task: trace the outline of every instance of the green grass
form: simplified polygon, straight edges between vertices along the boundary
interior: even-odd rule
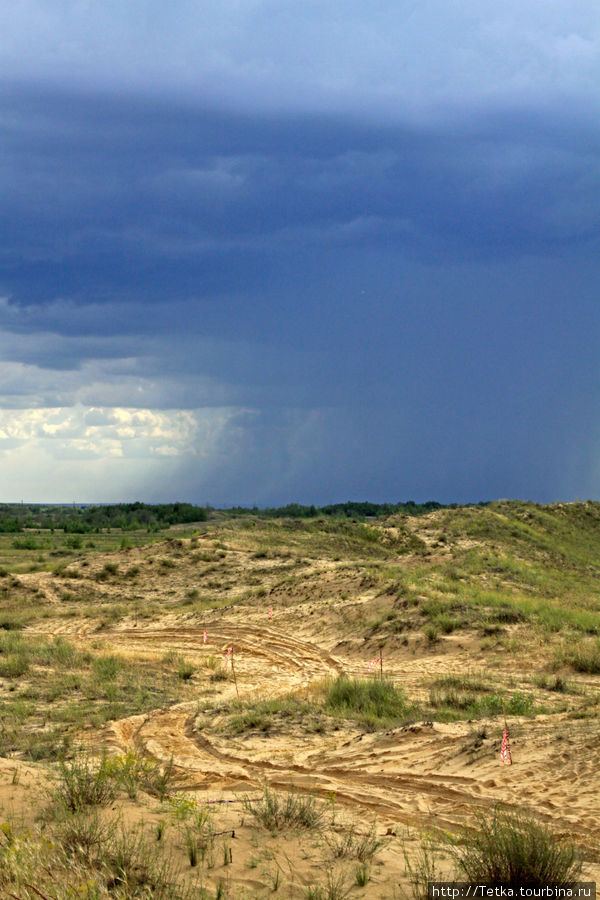
[[[244,704],[235,703],[228,708],[218,705],[219,723],[210,726],[228,734],[238,735],[254,732],[268,733],[273,732],[283,733],[301,726],[304,733],[325,732],[331,725],[319,704],[313,701],[303,700],[293,694],[268,700]],[[198,727],[202,727],[202,719]]]
[[[170,852],[148,834],[142,824],[127,826],[119,819],[101,816],[95,809],[66,813],[44,828],[17,828],[6,822],[2,827],[4,839],[0,844],[0,892],[3,897],[14,897],[20,900],[36,900],[40,897],[56,900],[143,900],[209,900],[202,884],[202,878],[189,878],[180,865],[175,864]]]
[[[589,674],[600,674],[600,640],[597,639],[593,640],[581,640],[569,643],[565,643],[555,651],[554,664],[557,666],[568,666],[577,672]]]
[[[577,880],[581,872],[581,861],[579,852],[568,839],[555,837],[547,827],[526,816],[496,809],[492,816],[478,816],[477,830],[467,833],[462,843],[456,846],[456,862],[461,879],[478,884],[502,885],[516,889],[539,887],[546,885],[567,886]]]
[[[106,554],[122,549],[122,541],[124,536],[119,529],[114,529],[109,533],[104,532],[84,535],[66,535],[59,531],[52,532],[36,529],[33,533],[17,535],[6,533],[0,533],[0,570],[16,573],[54,569],[57,558],[64,565]],[[194,528],[190,526],[175,526],[150,534],[146,530],[130,531],[126,532],[126,542],[129,547],[140,547],[171,539],[175,534],[178,538],[190,536],[194,533]],[[44,557],[40,562],[40,553]]]
[[[112,774],[107,757],[102,757],[99,763],[95,763],[89,756],[79,756],[71,760],[61,760],[59,764],[60,782],[54,793],[53,797],[55,804],[67,811],[76,813],[93,806],[106,806],[114,800],[117,794],[117,788],[116,781]]]
[[[318,830],[324,824],[327,813],[327,806],[310,795],[304,795],[292,792],[282,794],[265,787],[262,794],[259,798],[242,798],[243,807],[264,827],[273,833],[286,828],[313,830]]]
[[[326,688],[324,706],[329,713],[346,718],[354,719],[364,725],[371,727],[380,727],[388,723],[396,723],[412,720],[415,714],[415,707],[410,704],[403,690],[399,688],[391,681],[374,678],[368,679],[359,679],[340,676],[336,680],[329,682]]]
[[[462,719],[475,719],[501,716],[504,708],[508,716],[530,716],[547,711],[545,707],[535,705],[534,695],[530,693],[526,694],[518,691],[507,697],[499,693],[487,693],[481,694],[477,691],[466,689],[433,686],[430,691],[429,702],[432,712],[432,718],[441,721],[450,721]]]
[[[186,680],[180,677],[176,658],[171,664],[142,660],[132,660],[112,654],[96,654],[80,650],[62,638],[51,640],[14,631],[0,631],[0,674],[10,682],[10,689],[3,691],[0,712],[0,755],[32,759],[57,758],[69,747],[78,731],[85,726],[99,727],[109,720],[154,709],[186,698],[191,690]]]

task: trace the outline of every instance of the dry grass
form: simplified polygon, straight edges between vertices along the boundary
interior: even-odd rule
[[[596,587],[600,569],[597,505],[550,507],[507,503],[481,508],[442,510],[421,518],[380,521],[215,518],[190,540],[182,529],[161,540],[139,533],[83,536],[37,534],[0,537],[0,751],[15,767],[28,761],[62,759],[62,773],[53,798],[55,813],[42,828],[34,821],[43,804],[27,801],[32,812],[22,829],[7,805],[0,848],[0,886],[4,894],[34,900],[35,888],[56,900],[82,896],[89,900],[149,898],[288,896],[392,898],[399,884],[417,896],[434,863],[451,876],[450,859],[432,858],[427,840],[408,856],[412,870],[402,872],[402,836],[394,817],[418,815],[432,823],[448,808],[443,789],[457,791],[457,816],[464,826],[470,790],[491,801],[505,707],[517,756],[534,748],[531,784],[517,765],[511,775],[540,805],[549,791],[538,787],[548,760],[558,760],[559,777],[551,788],[572,799],[569,826],[580,843],[594,826],[583,816],[568,759],[585,768],[597,737],[600,613]],[[246,803],[210,807],[199,802],[224,788],[247,792]],[[118,757],[78,755],[80,743],[124,751]],[[240,700],[223,653],[233,641]],[[382,649],[385,679],[367,673],[366,665]],[[534,825],[520,828],[515,847],[525,850]],[[492,858],[481,825],[481,841],[468,851]],[[364,811],[377,808],[379,824],[370,829]],[[5,785],[7,797],[20,794],[17,783]],[[593,767],[581,777],[595,780]],[[555,727],[568,717],[571,728]]]

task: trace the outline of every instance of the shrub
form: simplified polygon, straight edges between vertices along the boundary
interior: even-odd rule
[[[105,581],[111,576],[115,576],[118,572],[118,564],[116,563],[107,562],[100,571],[96,572],[95,579],[98,581]]]
[[[439,711],[435,715],[452,719],[465,717],[474,718],[499,715],[504,709],[509,716],[529,716],[534,714],[534,698],[532,693],[525,694],[516,690],[503,704],[503,695],[495,693],[485,693],[481,696],[478,691],[468,687],[461,689],[450,684],[441,688],[434,684],[430,691],[430,703],[434,710]],[[444,678],[437,681],[443,684]]]
[[[35,538],[31,537],[26,537],[24,538],[19,538],[12,541],[12,546],[15,549],[36,550],[41,548]]]
[[[195,670],[193,665],[185,660],[181,660],[178,666],[177,671],[177,676],[179,680],[183,681],[187,681],[191,679]]]
[[[578,642],[572,646],[564,648],[557,653],[556,660],[558,664],[568,665],[576,671],[588,674],[600,674],[600,641],[596,640],[594,641],[582,641]]]
[[[113,827],[111,823],[102,821],[97,812],[86,809],[62,817],[53,829],[62,848],[71,856],[79,857],[89,863],[101,856],[103,847],[108,840]]]
[[[479,816],[477,831],[468,835],[461,846],[456,847],[456,860],[460,871],[468,882],[492,884],[501,884],[517,888],[542,886],[550,884],[563,886],[576,881],[581,872],[582,864],[578,850],[573,844],[563,839],[559,841],[547,828],[527,816],[497,809],[493,816]]]
[[[101,758],[100,765],[96,765],[85,755],[70,761],[60,760],[60,770],[61,782],[54,795],[54,799],[59,805],[72,812],[79,812],[89,807],[107,805],[116,797],[116,785],[110,769],[110,762],[105,756]]]
[[[123,661],[116,656],[110,655],[96,657],[93,663],[93,670],[99,681],[111,681],[115,679],[123,667]]]
[[[323,836],[333,858],[355,858],[361,863],[369,863],[379,848],[384,845],[385,839],[377,837],[375,822],[368,832],[358,830],[355,824],[343,829],[339,834],[333,831]]]
[[[373,720],[385,720],[403,718],[410,714],[411,710],[403,691],[392,682],[387,680],[371,679],[357,679],[341,676],[328,685],[325,703],[328,710],[341,715],[351,717],[366,717]]]
[[[0,676],[7,678],[18,678],[26,674],[29,669],[29,658],[25,650],[21,650],[13,653],[9,653],[6,657],[0,659]]]
[[[428,623],[423,630],[424,634],[427,639],[429,643],[436,643],[439,639],[439,631],[435,624],[431,623]]]
[[[25,626],[25,622],[22,620],[9,613],[0,615],[0,628],[7,631],[16,630],[22,630]]]
[[[266,828],[273,831],[286,827],[292,827],[310,829],[319,828],[323,821],[326,810],[324,804],[318,803],[313,796],[303,796],[296,793],[279,794],[265,787],[262,797],[255,799],[246,797],[242,799],[243,806],[249,812]]]

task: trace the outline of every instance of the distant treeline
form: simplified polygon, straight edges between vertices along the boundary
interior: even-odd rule
[[[242,516],[255,515],[268,518],[298,518],[339,517],[356,518],[377,517],[398,514],[413,516],[421,515],[442,508],[457,508],[458,504],[445,505],[434,501],[419,503],[410,501],[393,504],[389,503],[378,504],[367,501],[348,501],[344,503],[332,504],[320,507],[313,505],[308,506],[294,503],[281,507],[260,509],[256,508],[234,507],[229,510],[230,514]]]
[[[189,503],[149,504],[136,502],[104,505],[72,505],[0,504],[0,533],[17,533],[27,529],[61,530],[67,533],[84,534],[115,528],[124,531],[143,529],[149,531],[158,531],[172,525],[206,521],[210,514],[217,511],[208,506],[197,506]],[[459,504],[442,504],[432,500],[421,504],[410,500],[405,502],[379,504],[366,501],[356,501],[320,506],[293,503],[280,507],[265,508],[237,506],[220,512],[233,517],[291,518],[298,519],[323,518],[343,518],[360,519],[381,517],[395,514],[415,516],[444,508],[457,508]]]
[[[175,524],[205,521],[208,515],[207,509],[187,503],[153,504],[135,502],[105,505],[74,506],[22,504],[5,504],[0,506],[0,532],[19,532],[30,528],[39,529],[62,530],[67,533],[90,533],[114,528],[126,531],[145,529],[149,531],[157,531]]]

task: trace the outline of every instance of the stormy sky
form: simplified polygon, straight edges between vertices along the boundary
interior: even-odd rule
[[[20,0],[0,8],[0,235],[0,500],[92,501],[181,499],[216,505],[338,502],[346,499],[472,501],[508,496],[544,501],[600,498],[600,14],[596,0],[460,0],[372,0],[177,0]]]

